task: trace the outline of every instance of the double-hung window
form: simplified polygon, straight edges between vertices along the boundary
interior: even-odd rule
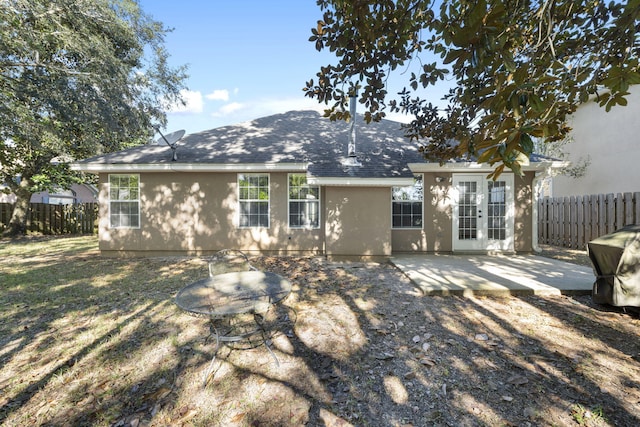
[[[269,174],[238,174],[239,201],[239,227],[269,227],[269,209],[270,207]]]
[[[111,228],[140,228],[140,182],[139,175],[135,174],[109,174],[109,219]]]
[[[306,174],[290,174],[288,181],[289,215],[289,228],[320,228],[320,187],[316,185],[308,185]]]
[[[423,224],[423,180],[421,175],[414,176],[414,184],[410,186],[396,187],[392,187],[392,228],[422,228]]]

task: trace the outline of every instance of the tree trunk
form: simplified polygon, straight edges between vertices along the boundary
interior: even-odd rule
[[[15,189],[16,201],[12,215],[7,228],[2,234],[3,237],[11,237],[26,234],[27,228],[27,222],[30,200],[32,195],[28,188],[30,187],[28,180],[23,179],[18,187]]]

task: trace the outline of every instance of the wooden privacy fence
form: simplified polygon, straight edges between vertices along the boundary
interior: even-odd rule
[[[98,203],[71,204],[57,205],[38,203],[30,203],[27,219],[27,230],[30,232],[36,232],[44,234],[93,234],[97,232],[98,209]],[[7,203],[2,203],[0,206],[0,231],[4,230],[7,226],[10,220],[14,205]]]
[[[570,248],[585,250],[588,242],[598,237],[612,232],[630,224],[640,224],[640,191],[635,193],[613,194],[607,194],[553,198],[545,197],[538,202],[538,239],[540,243]]]

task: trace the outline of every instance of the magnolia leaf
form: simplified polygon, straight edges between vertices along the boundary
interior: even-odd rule
[[[386,108],[409,113],[415,117],[408,135],[463,142],[464,135],[482,135],[482,139],[492,141],[482,152],[477,144],[460,144],[455,151],[445,144],[429,146],[424,152],[441,159],[481,152],[480,158],[492,164],[519,167],[513,152],[528,154],[531,150],[530,141],[522,138],[523,133],[551,142],[566,137],[568,116],[599,87],[605,87],[610,92],[598,100],[600,106],[610,109],[615,105],[624,106],[629,85],[640,84],[640,65],[636,53],[640,48],[639,27],[629,24],[637,21],[637,8],[628,6],[623,2],[596,2],[585,0],[566,2],[545,2],[542,14],[539,2],[515,2],[506,8],[504,2],[451,0],[443,3],[419,0],[398,0],[376,3],[323,0],[320,7],[333,19],[330,32],[326,26],[322,33],[323,48],[337,53],[338,64],[326,70],[321,92],[306,92],[321,102],[356,76],[363,84],[359,97],[374,118]],[[409,88],[392,101],[384,91],[389,70],[399,70],[407,82]],[[431,98],[430,87],[441,83],[446,72],[450,87],[441,100]],[[487,148],[501,142],[508,143],[510,149],[498,156],[496,148]],[[425,68],[422,60],[430,54],[439,60]],[[520,131],[525,125],[533,127],[531,131]],[[568,16],[572,19],[547,19]]]
[[[493,158],[495,154],[495,148],[491,149],[486,150],[478,157],[477,162],[480,163],[485,163],[489,162],[489,160]]]
[[[525,133],[521,134],[520,143],[521,150],[525,155],[529,156],[533,153],[534,145],[533,141],[529,135]]]

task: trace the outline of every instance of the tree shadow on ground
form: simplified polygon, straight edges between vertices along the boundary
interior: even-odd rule
[[[27,260],[2,283],[2,329],[0,420],[9,426],[27,422],[37,425],[235,425],[239,426],[358,425],[387,426],[412,425],[574,425],[577,418],[592,414],[591,425],[635,425],[640,423],[639,408],[638,317],[599,309],[583,298],[553,297],[509,297],[499,298],[423,297],[407,278],[389,264],[334,263],[318,258],[257,257],[251,261],[259,268],[281,274],[293,282],[293,292],[277,309],[289,319],[270,340],[278,364],[265,346],[239,351],[224,346],[217,352],[212,378],[204,388],[201,380],[215,353],[207,320],[186,315],[172,303],[177,290],[206,274],[206,264],[196,259],[104,259],[97,256],[81,256],[82,273],[69,266],[69,256]],[[57,277],[52,283],[42,284],[41,277]]]

